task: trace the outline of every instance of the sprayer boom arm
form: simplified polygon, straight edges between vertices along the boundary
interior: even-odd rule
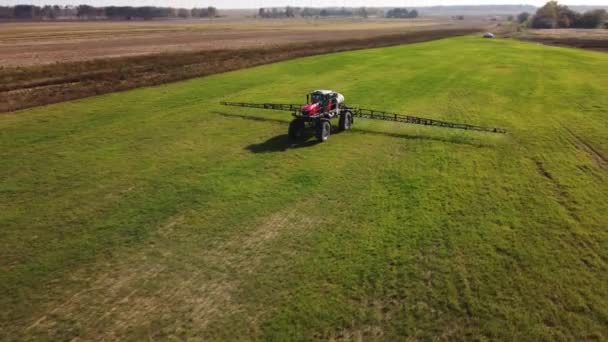
[[[506,133],[506,129],[472,125],[468,124],[450,122],[413,116],[370,109],[358,108],[347,108],[352,112],[354,117],[381,120],[414,124],[435,126],[459,129],[480,131],[496,133]]]
[[[407,115],[371,109],[348,107],[344,106],[341,110],[341,115],[345,112],[349,112],[355,117],[370,119],[390,121],[414,124],[444,127],[457,129],[481,131],[495,133],[506,133],[505,129],[499,128],[479,126],[461,123],[457,123]],[[294,104],[253,103],[233,102],[220,102],[221,105],[253,108],[277,110],[293,112],[296,117],[302,116],[300,112],[302,105]],[[314,116],[323,116],[323,113],[321,113]]]
[[[232,106],[252,108],[267,109],[274,110],[287,111],[291,112],[301,110],[299,109],[303,106],[299,104],[284,104],[262,103],[254,103],[232,102],[227,102],[223,101],[219,103],[227,106]]]

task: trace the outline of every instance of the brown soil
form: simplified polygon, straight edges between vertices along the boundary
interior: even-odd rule
[[[561,46],[566,46],[587,49],[598,51],[608,52],[608,40],[591,40],[587,39],[565,38],[536,38],[532,37],[530,38],[524,38],[524,40],[532,41],[548,45]]]
[[[529,30],[523,33],[515,35],[517,38],[549,45],[574,47],[606,52],[608,52],[608,30],[604,29],[539,29],[537,30]]]
[[[150,55],[99,59],[57,64],[46,64],[24,67],[0,68],[0,112],[10,111],[144,86],[154,85],[233,70],[300,57],[341,51],[394,45],[426,41],[477,32],[480,28],[463,28],[429,29],[398,34],[334,40],[329,44],[325,41],[306,42],[247,48],[165,53]]]
[[[238,21],[224,21],[210,22],[206,21],[162,22],[155,21],[126,23],[115,22],[34,23],[0,24],[0,66],[28,66],[61,62],[62,63],[96,59],[135,56],[163,53],[219,50],[268,47],[280,45],[310,42],[331,41],[357,38],[361,39],[385,35],[442,28],[461,28],[479,24],[475,22],[457,22],[423,19],[394,21],[388,20],[368,20],[364,21],[344,20],[320,20],[316,21],[296,20],[260,20],[256,21],[243,19]]]

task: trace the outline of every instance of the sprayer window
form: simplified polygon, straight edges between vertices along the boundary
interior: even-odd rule
[[[313,94],[312,97],[312,101],[310,101],[314,103],[321,102],[323,101],[323,95],[319,94]]]

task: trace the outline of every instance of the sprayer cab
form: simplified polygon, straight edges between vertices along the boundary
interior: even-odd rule
[[[329,90],[316,90],[307,95],[306,105],[301,108],[301,114],[304,115],[309,116],[340,109],[344,103],[344,97],[342,94]]]

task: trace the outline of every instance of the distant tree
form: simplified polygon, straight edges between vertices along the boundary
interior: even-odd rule
[[[306,17],[320,16],[320,10],[316,8],[304,8],[301,12],[301,16]]]
[[[513,15],[509,15],[507,18],[507,21],[513,21],[514,20],[514,16]]]
[[[576,23],[575,27],[586,28],[597,28],[602,26],[608,19],[608,11],[601,9],[586,12],[579,17]]]
[[[533,17],[530,25],[534,28],[556,28],[557,26],[559,11],[558,6],[556,1],[549,1],[542,7],[538,9],[536,13]]]
[[[517,22],[519,23],[523,23],[527,21],[530,16],[531,15],[527,12],[521,12],[517,17]]]
[[[87,5],[81,5],[77,6],[77,16],[82,19],[87,18],[93,18],[97,16],[98,12],[97,8]]]
[[[188,18],[190,13],[190,11],[184,8],[179,8],[177,12],[177,16],[181,18]]]
[[[172,14],[172,10],[169,8],[158,7],[148,6],[143,7],[139,7],[135,8],[133,15],[139,18],[142,18],[146,20],[150,20],[156,18],[168,17]]]
[[[136,18],[148,19],[174,17],[186,18],[191,17],[213,17],[217,16],[217,11],[215,7],[187,9],[178,9],[167,7],[144,6],[142,7],[118,6],[94,7],[89,5],[67,6],[61,7],[57,5],[52,6],[46,5],[42,7],[30,5],[18,5],[13,7],[5,6],[0,6],[0,19],[45,19],[49,20],[61,18],[66,19],[78,19],[82,20],[107,18],[115,20],[128,20]]]
[[[0,19],[10,19],[14,18],[14,12],[13,7],[7,6],[0,6]]]
[[[358,11],[358,15],[363,18],[368,18],[368,13],[365,7],[361,7]]]
[[[41,8],[41,12],[40,13],[42,18],[45,19],[51,19],[51,20],[56,18],[56,16],[53,9],[53,6],[49,5],[46,5]]]
[[[35,15],[35,6],[31,5],[17,5],[13,8],[14,18],[19,19],[33,19]]]
[[[343,7],[336,13],[333,14],[335,15],[344,17],[345,16],[352,16],[352,12],[344,7]]]
[[[112,19],[118,19],[129,20],[135,17],[136,17],[136,13],[135,8],[127,6],[109,6],[105,8],[105,12],[106,16]]]
[[[602,23],[606,21],[608,17],[606,10],[595,10],[586,12],[583,14],[578,13],[563,5],[559,5],[556,1],[549,1],[542,7],[538,9],[536,13],[532,18],[530,23],[531,27],[540,29],[547,28],[594,28],[601,27]]]
[[[295,13],[293,8],[289,6],[288,5],[285,9],[285,16],[289,18],[291,18],[295,17]]]
[[[258,11],[258,17],[267,18],[274,18],[283,17],[287,16],[287,11],[293,11],[291,7],[286,8],[286,11],[280,11],[276,8],[269,9],[261,8]]]
[[[385,15],[385,17],[390,18],[415,18],[418,16],[418,12],[416,10],[408,11],[407,9],[403,8],[395,8],[388,10]]]
[[[73,6],[67,5],[62,8],[61,15],[63,17],[71,18],[75,18],[77,15],[77,8]]]
[[[557,27],[562,28],[567,28],[576,26],[576,24],[580,17],[580,14],[570,9],[566,6],[558,6],[558,16]]]

